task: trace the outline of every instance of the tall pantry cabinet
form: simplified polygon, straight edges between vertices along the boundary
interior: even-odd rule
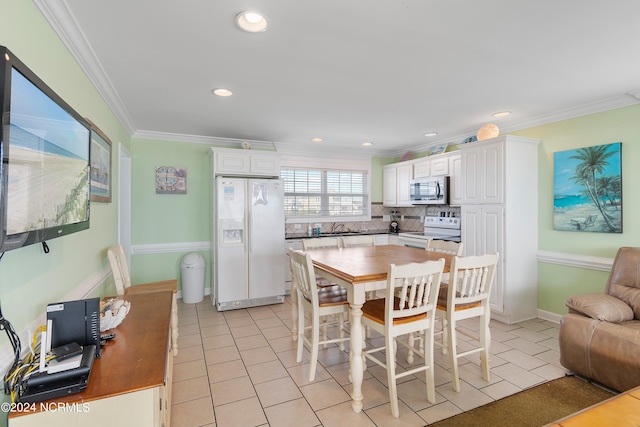
[[[500,256],[490,300],[492,318],[509,324],[537,317],[537,264],[536,257],[538,240],[538,140],[506,135],[490,139],[461,145],[462,177],[462,219],[461,230],[465,256],[499,252]]]

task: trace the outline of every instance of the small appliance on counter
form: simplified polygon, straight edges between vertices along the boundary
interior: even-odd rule
[[[394,220],[395,221],[391,221],[390,226],[390,233],[398,233],[399,231],[399,227],[398,222]]]

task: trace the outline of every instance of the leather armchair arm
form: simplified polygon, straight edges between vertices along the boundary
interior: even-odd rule
[[[584,294],[571,297],[567,300],[566,305],[571,313],[581,314],[591,318],[603,321],[618,323],[634,319],[634,313],[631,307],[625,302],[613,296],[605,294]]]

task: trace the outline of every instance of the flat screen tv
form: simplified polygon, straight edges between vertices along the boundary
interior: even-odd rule
[[[0,199],[0,253],[28,245],[45,241],[89,228],[90,194],[90,125],[32,71],[5,47],[0,46],[0,99],[2,111],[2,132],[0,136],[1,172]]]

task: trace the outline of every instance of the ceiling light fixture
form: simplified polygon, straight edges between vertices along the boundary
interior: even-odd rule
[[[368,147],[373,145],[373,143],[371,142],[364,142],[360,145]]]
[[[316,143],[323,142],[324,139],[320,137],[313,137],[315,138],[311,138],[311,141]]]
[[[222,97],[228,97],[233,95],[233,92],[230,90],[222,88],[217,88],[212,90],[212,92],[216,95]]]
[[[497,118],[502,117],[504,117],[509,115],[512,113],[509,111],[504,111],[500,112],[497,112],[492,114],[492,116]]]
[[[247,32],[251,32],[253,33],[266,31],[268,26],[267,19],[261,14],[257,12],[253,11],[245,11],[236,15],[236,22],[239,28]]]
[[[423,135],[426,137],[430,137],[438,135],[438,133],[433,131],[432,132],[428,132]]]

